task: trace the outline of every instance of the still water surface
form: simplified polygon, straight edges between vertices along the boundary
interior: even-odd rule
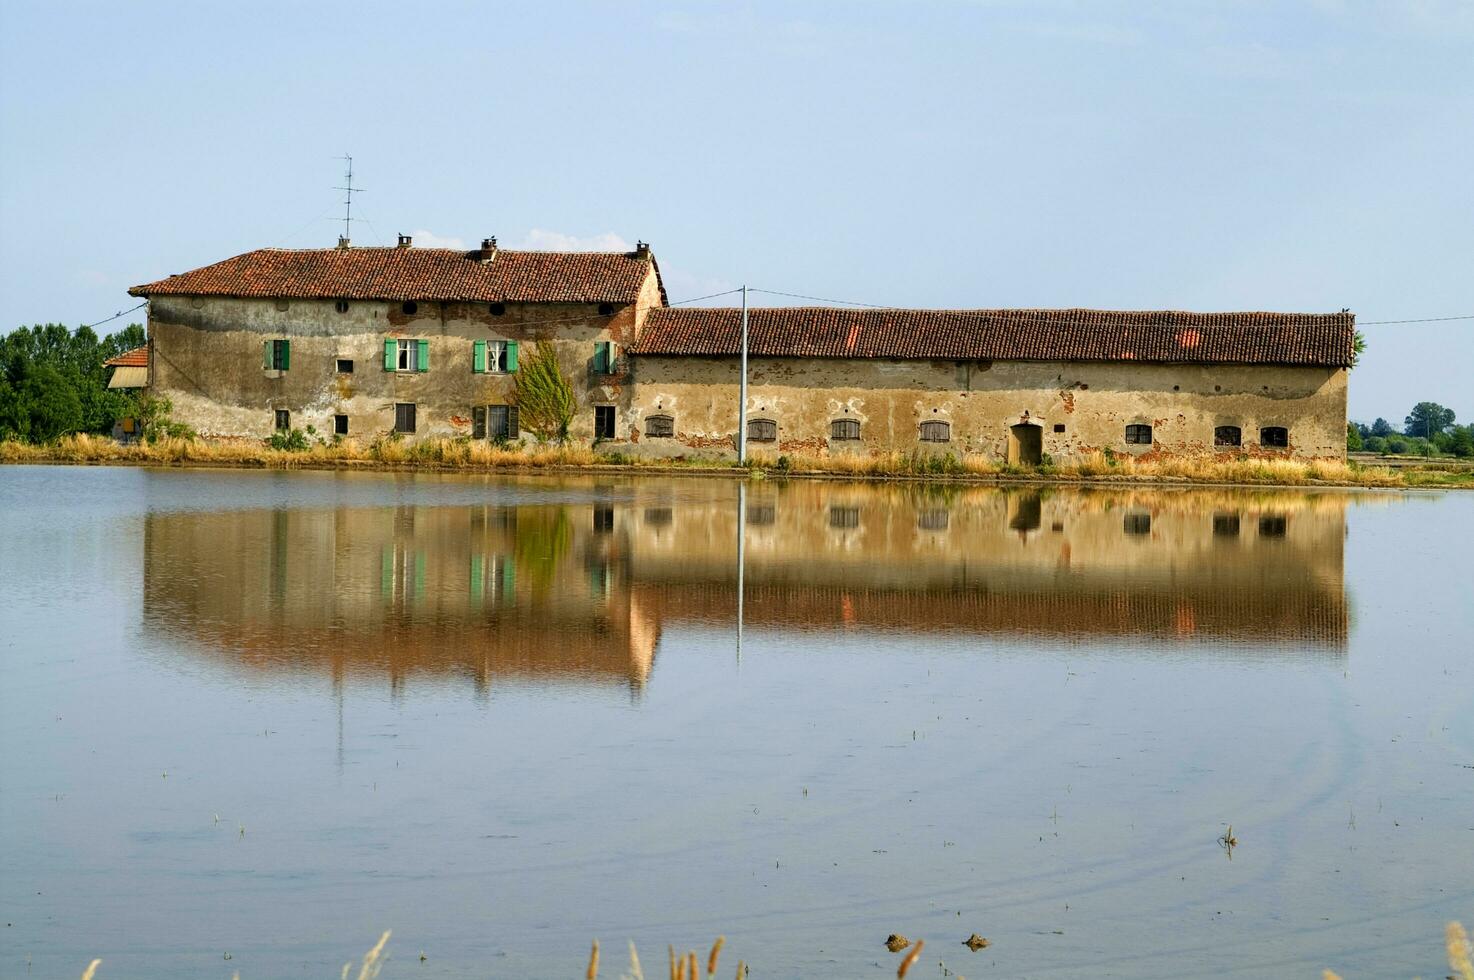
[[[1317,976],[1323,966],[1362,976],[1443,975],[1441,929],[1448,918],[1474,919],[1473,494],[1014,490],[720,482],[3,467],[0,471],[0,598],[7,612],[0,653],[0,976],[74,976],[96,954],[104,977],[330,977],[392,926],[390,977],[581,977],[589,939],[600,937],[615,976],[628,938],[660,966],[666,945],[703,946],[720,933],[759,977],[895,975],[888,932],[929,940],[914,976],[1086,976]],[[960,944],[974,930],[994,943],[974,954]],[[1216,841],[1230,822],[1240,843],[1229,855]]]

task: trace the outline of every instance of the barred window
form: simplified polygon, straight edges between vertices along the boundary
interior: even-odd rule
[[[1131,424],[1126,426],[1125,439],[1126,444],[1147,445],[1152,444],[1152,426],[1148,424]]]
[[[1150,513],[1130,513],[1124,516],[1123,525],[1124,532],[1129,535],[1150,535],[1152,521]]]
[[[645,434],[650,437],[669,438],[674,436],[674,424],[673,417],[669,415],[651,415],[646,421],[646,427]]]
[[[1214,445],[1221,447],[1235,447],[1241,445],[1241,429],[1237,426],[1224,425],[1216,427],[1214,431]]]
[[[1288,429],[1284,427],[1272,426],[1260,428],[1260,445],[1264,447],[1272,447],[1281,448],[1288,447]]]
[[[920,423],[920,440],[926,442],[946,443],[950,441],[950,424],[944,421],[930,420]]]
[[[777,425],[773,419],[749,419],[747,440],[754,442],[771,442],[776,441]]]
[[[860,422],[855,419],[836,419],[831,424],[831,439],[835,441],[858,441],[860,437]]]

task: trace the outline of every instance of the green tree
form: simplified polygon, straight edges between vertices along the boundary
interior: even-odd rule
[[[576,407],[576,401],[571,381],[563,372],[558,362],[554,344],[545,342],[537,345],[528,357],[524,359],[516,374],[516,386],[520,425],[537,436],[539,440],[565,442]]]
[[[1455,419],[1454,411],[1432,402],[1419,402],[1406,418],[1404,431],[1406,435],[1430,438],[1454,423]]]
[[[1357,424],[1353,422],[1349,422],[1347,426],[1347,447],[1348,451],[1361,451],[1363,448],[1363,440],[1361,431]]]
[[[0,340],[0,436],[41,441],[72,431],[107,433],[118,418],[133,413],[136,399],[131,391],[107,389],[108,373],[105,360],[147,342],[143,327],[135,323],[103,339],[87,326],[72,332],[58,323],[18,328]]]
[[[1454,426],[1450,435],[1449,451],[1454,455],[1463,458],[1474,456],[1474,423],[1462,426]]]
[[[1384,438],[1394,434],[1395,430],[1384,418],[1378,417],[1374,422],[1369,433],[1374,436]]]

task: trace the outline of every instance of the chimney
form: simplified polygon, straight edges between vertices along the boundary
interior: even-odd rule
[[[485,263],[490,263],[494,258],[497,248],[497,240],[495,236],[482,239],[481,246],[478,257],[480,262]]]
[[[403,249],[410,248],[412,244],[412,237],[404,234],[399,234],[398,237],[397,247]]]
[[[350,248],[350,239],[346,236],[339,236],[338,240],[337,249],[342,250],[346,250]]]
[[[636,245],[635,254],[637,258],[645,259],[649,259],[651,254],[650,245],[643,241],[637,241]]]

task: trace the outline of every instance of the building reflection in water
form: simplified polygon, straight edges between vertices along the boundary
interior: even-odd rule
[[[662,628],[683,624],[781,631],[848,630],[1142,647],[1180,646],[1293,656],[1344,656],[1349,622],[1342,574],[1346,495],[1328,493],[1221,491],[1097,491],[875,486],[799,482],[754,484],[740,493],[728,483],[702,484],[675,497],[667,489],[628,484],[619,496],[593,491],[584,505],[441,506],[150,514],[145,521],[144,627],[250,670],[383,676],[395,691],[414,678],[462,678],[483,694],[498,684],[533,683],[625,686],[638,695],[654,669]]]

